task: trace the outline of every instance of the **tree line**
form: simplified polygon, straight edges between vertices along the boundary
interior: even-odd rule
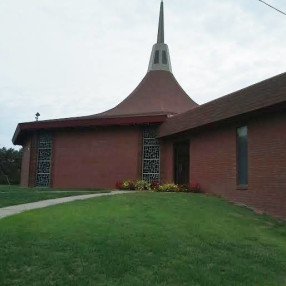
[[[4,147],[0,149],[0,184],[19,184],[20,182],[21,166],[22,153],[22,149],[18,150],[11,148],[8,149]]]

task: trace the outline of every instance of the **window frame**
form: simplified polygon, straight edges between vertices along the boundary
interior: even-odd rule
[[[247,125],[248,124],[242,124],[236,127],[236,185],[238,190],[246,190],[248,189],[249,179],[249,146],[248,142],[249,134],[249,129]],[[240,147],[240,143],[239,141],[240,137],[238,133],[240,128],[246,128],[246,157],[241,159],[239,155]],[[244,159],[245,159],[246,161],[246,163],[244,167],[246,167],[246,170],[242,170],[246,172],[246,182],[240,182],[244,180],[240,177],[242,176],[241,171],[240,161]]]

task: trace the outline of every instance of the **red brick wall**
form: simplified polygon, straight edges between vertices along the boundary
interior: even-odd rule
[[[38,137],[36,133],[35,132],[32,136],[31,134],[31,139],[30,158],[30,165],[29,170],[30,168],[29,175],[29,187],[35,187],[36,185],[36,178],[37,160],[37,154],[38,156],[37,148],[38,142],[37,144],[38,138]]]
[[[208,192],[212,192],[218,194],[228,194],[230,190],[236,190],[236,130],[234,126],[229,128],[221,128],[217,130],[210,131],[199,134],[191,138],[190,147],[190,180],[195,183],[200,183],[203,191]]]
[[[236,186],[236,125],[222,128],[208,132],[203,133],[192,138],[191,141],[190,152],[191,156],[190,161],[190,176],[192,181],[201,183],[203,191],[219,194],[230,200],[244,204],[263,212],[269,213],[277,216],[286,217],[286,114],[276,114],[255,119],[247,122],[248,130],[248,149],[249,171],[249,182],[247,190],[238,190]]]
[[[140,127],[109,127],[91,130],[63,131],[53,132],[53,162],[52,177],[53,187],[74,188],[84,187],[89,188],[97,187],[114,188],[117,180],[136,179],[140,178],[141,170],[141,150],[142,148],[141,131]]]
[[[252,204],[259,209],[274,214],[274,215],[286,217],[286,113],[282,114],[273,114],[270,118],[266,118],[253,121],[249,123],[249,188],[250,194],[247,199]]]
[[[29,137],[25,142],[23,146],[22,160],[21,165],[21,186],[26,187],[30,186],[29,185],[29,181],[30,163],[30,157],[31,145],[31,141]]]
[[[229,200],[247,205],[259,211],[264,212],[281,217],[286,217],[286,114],[281,113],[277,113],[250,120],[245,122],[248,127],[248,149],[249,171],[249,182],[247,190],[238,190],[236,184],[236,128],[240,124],[235,124],[217,128],[212,130],[209,129],[190,137],[190,181],[200,183],[204,192],[213,193],[222,196]],[[165,141],[163,150],[169,150],[160,154],[167,158],[161,158],[161,162],[167,163],[167,165],[161,166],[163,181],[173,181],[173,173],[170,168],[173,170],[173,160],[170,160],[172,152],[173,141]]]
[[[35,187],[36,172],[37,156],[37,138],[36,134],[31,134],[29,138],[26,139],[23,145],[23,154],[21,166],[21,186],[26,187]]]

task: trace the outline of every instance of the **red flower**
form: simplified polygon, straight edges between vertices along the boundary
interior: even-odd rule
[[[121,181],[117,181],[115,185],[117,187],[115,188],[121,190],[122,188],[123,182]]]
[[[151,189],[153,190],[157,190],[160,184],[158,181],[152,181],[151,184]]]

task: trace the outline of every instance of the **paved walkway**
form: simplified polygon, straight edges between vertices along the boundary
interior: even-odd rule
[[[135,192],[133,191],[113,191],[109,193],[102,193],[94,194],[82,195],[66,197],[41,201],[36,202],[17,205],[0,208],[0,219],[9,216],[20,213],[25,211],[30,210],[47,207],[50,206],[60,204],[77,200],[82,200],[99,197],[103,196],[107,196]]]

